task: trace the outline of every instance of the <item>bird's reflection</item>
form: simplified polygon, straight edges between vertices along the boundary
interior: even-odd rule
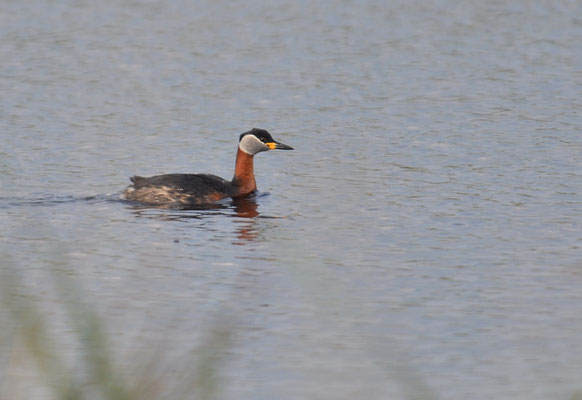
[[[247,218],[255,218],[259,216],[258,207],[255,195],[251,197],[236,198],[232,200],[232,205],[238,217]]]
[[[222,215],[228,217],[234,217],[233,222],[236,227],[236,240],[231,243],[235,245],[244,245],[257,240],[260,233],[256,226],[258,218],[262,218],[258,210],[257,198],[264,195],[255,195],[247,197],[232,199],[226,202],[219,202],[210,204],[176,208],[144,206],[142,205],[131,204],[136,216],[156,219],[168,221],[182,221],[192,219],[198,219],[202,220],[212,216]]]
[[[234,222],[240,224],[237,228],[237,241],[232,243],[236,245],[243,245],[256,240],[260,234],[256,226],[257,218],[259,217],[258,206],[255,195],[251,197],[239,198],[233,200],[233,206],[237,216],[242,219]]]

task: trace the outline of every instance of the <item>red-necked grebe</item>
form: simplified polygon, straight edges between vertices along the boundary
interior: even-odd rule
[[[230,182],[215,175],[207,174],[170,174],[148,177],[134,176],[130,178],[132,184],[123,193],[124,199],[151,205],[164,206],[182,206],[206,204],[228,197],[234,198],[248,196],[257,190],[254,174],[253,157],[257,153],[273,149],[292,150],[292,147],[278,142],[273,139],[269,132],[263,129],[255,128],[240,135],[236,158],[234,176]]]

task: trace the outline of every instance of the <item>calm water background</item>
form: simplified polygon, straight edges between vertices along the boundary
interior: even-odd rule
[[[30,1],[0,3],[0,228],[2,264],[15,266],[24,280],[21,289],[40,302],[57,336],[65,339],[75,327],[62,320],[62,300],[51,288],[51,270],[64,270],[83,289],[83,298],[100,313],[119,361],[130,374],[137,360],[150,359],[152,342],[162,349],[166,384],[182,378],[175,369],[220,320],[232,329],[232,344],[212,350],[221,360],[220,399],[567,399],[582,388],[582,137],[582,3],[575,1],[393,1],[268,2],[158,1],[96,2]],[[208,172],[231,177],[238,134],[253,127],[265,128],[296,151],[263,153],[256,157],[256,176],[262,195],[241,206],[226,202],[223,209],[188,211],[141,209],[117,200],[130,176],[177,172]],[[47,393],[30,383],[30,369],[8,362],[11,346],[3,343],[0,385],[24,384],[23,398],[45,398]],[[62,352],[75,359],[76,346],[64,346]],[[11,325],[0,311],[0,323]]]

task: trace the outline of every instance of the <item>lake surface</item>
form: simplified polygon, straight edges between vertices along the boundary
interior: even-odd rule
[[[59,273],[74,282],[82,301],[98,314],[116,361],[127,375],[138,375],[142,363],[152,362],[168,394],[190,379],[184,366],[208,356],[216,365],[216,387],[204,395],[199,387],[169,398],[274,399],[578,399],[582,392],[582,4],[575,1],[358,1],[100,2],[32,0],[0,3],[0,250],[3,278],[16,293],[5,297],[0,323],[6,327],[0,337],[0,398],[52,398],[18,341],[17,321],[6,310],[26,297],[34,301],[57,340],[56,351],[77,366],[83,350],[73,337],[80,328],[66,318],[68,297],[55,288]],[[259,195],[247,201],[205,210],[164,210],[140,207],[118,200],[130,176],[180,172],[208,172],[231,178],[239,134],[253,127],[264,128],[296,151],[261,153],[254,158]]]

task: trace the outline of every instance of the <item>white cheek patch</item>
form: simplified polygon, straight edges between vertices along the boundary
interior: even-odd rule
[[[250,155],[254,155],[262,151],[270,150],[267,146],[256,137],[250,133],[249,135],[245,135],[242,139],[239,144],[239,148],[244,152]]]

